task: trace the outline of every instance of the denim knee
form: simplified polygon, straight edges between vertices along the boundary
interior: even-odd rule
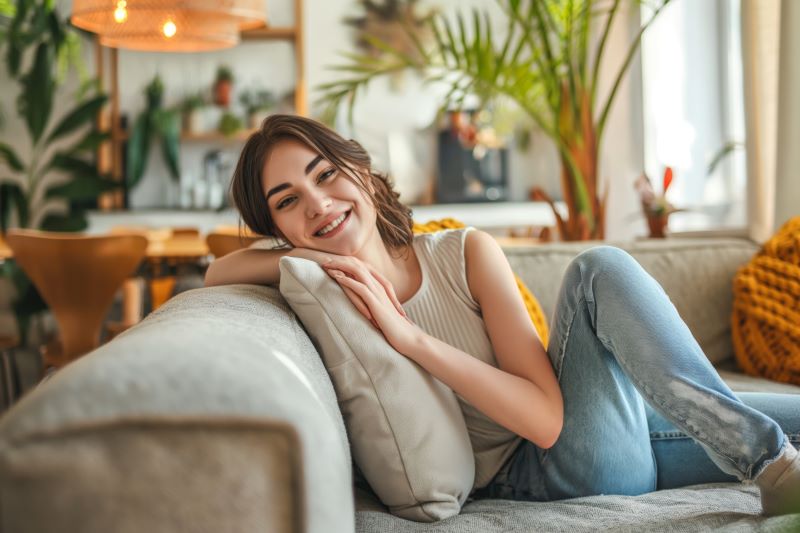
[[[567,270],[567,275],[576,280],[593,283],[595,279],[602,278],[605,282],[620,283],[624,285],[630,282],[630,276],[642,268],[635,259],[627,252],[620,248],[608,245],[601,245],[582,251],[572,260]],[[594,300],[590,294],[586,294],[587,301]]]
[[[622,249],[611,245],[599,245],[583,251],[576,256],[574,261],[579,261],[585,268],[594,272],[600,271],[614,265],[628,263],[635,260],[629,253]]]

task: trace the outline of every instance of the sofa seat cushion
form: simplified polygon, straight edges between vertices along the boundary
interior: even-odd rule
[[[717,365],[716,369],[722,378],[734,392],[761,392],[791,394],[800,394],[800,386],[793,385],[774,381],[761,377],[751,376],[743,373],[736,365],[736,363],[731,359]]]
[[[723,483],[702,485],[656,492],[633,497],[609,495],[586,497],[554,502],[522,502],[494,499],[470,501],[463,508],[461,514],[435,524],[421,524],[403,520],[387,513],[373,496],[361,489],[356,490],[356,533],[390,532],[395,533],[457,533],[499,531],[508,532],[555,532],[576,533],[600,531],[653,532],[690,532],[716,530],[739,532],[759,531],[766,532],[782,532],[797,531],[800,526],[800,514],[767,518],[760,516],[761,506],[757,490],[754,486]]]

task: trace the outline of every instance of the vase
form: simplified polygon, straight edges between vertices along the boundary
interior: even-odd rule
[[[666,238],[666,231],[668,224],[669,214],[647,214],[647,219],[649,231],[649,238]]]
[[[217,106],[227,107],[230,103],[232,88],[232,82],[228,80],[222,79],[216,81],[213,88],[214,102]]]
[[[191,134],[197,134],[201,132],[202,128],[202,113],[200,109],[192,109],[192,110],[184,112],[183,117],[183,123],[182,127],[184,133]]]

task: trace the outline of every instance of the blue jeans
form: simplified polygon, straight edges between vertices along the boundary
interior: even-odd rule
[[[538,501],[547,501],[599,494],[633,495],[698,483],[751,480],[779,454],[787,439],[796,447],[800,441],[800,395],[755,393],[735,395],[720,378],[661,287],[625,250],[603,245],[580,253],[566,269],[555,310],[548,352],[560,384],[564,401],[564,429],[555,445],[545,451],[525,439],[489,485],[472,496]]]

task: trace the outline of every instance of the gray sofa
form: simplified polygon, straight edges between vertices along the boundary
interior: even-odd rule
[[[763,519],[755,487],[736,484],[695,486],[634,497],[600,496],[542,504],[496,500],[468,501],[460,515],[438,523],[413,523],[390,515],[366,487],[354,487],[348,442],[332,386],[310,339],[274,288],[237,285],[193,290],[178,295],[136,327],[70,365],[28,394],[0,419],[0,529],[1,533],[88,532],[381,532],[578,531],[604,529],[643,531],[752,530],[787,531],[800,529],[800,515]],[[729,239],[700,239],[615,243],[627,249],[660,281],[706,352],[735,390],[767,390],[800,394],[799,388],[744,376],[735,371],[729,334],[732,275],[758,249],[752,242]],[[561,274],[574,254],[596,242],[507,249],[508,259],[551,316]]]

